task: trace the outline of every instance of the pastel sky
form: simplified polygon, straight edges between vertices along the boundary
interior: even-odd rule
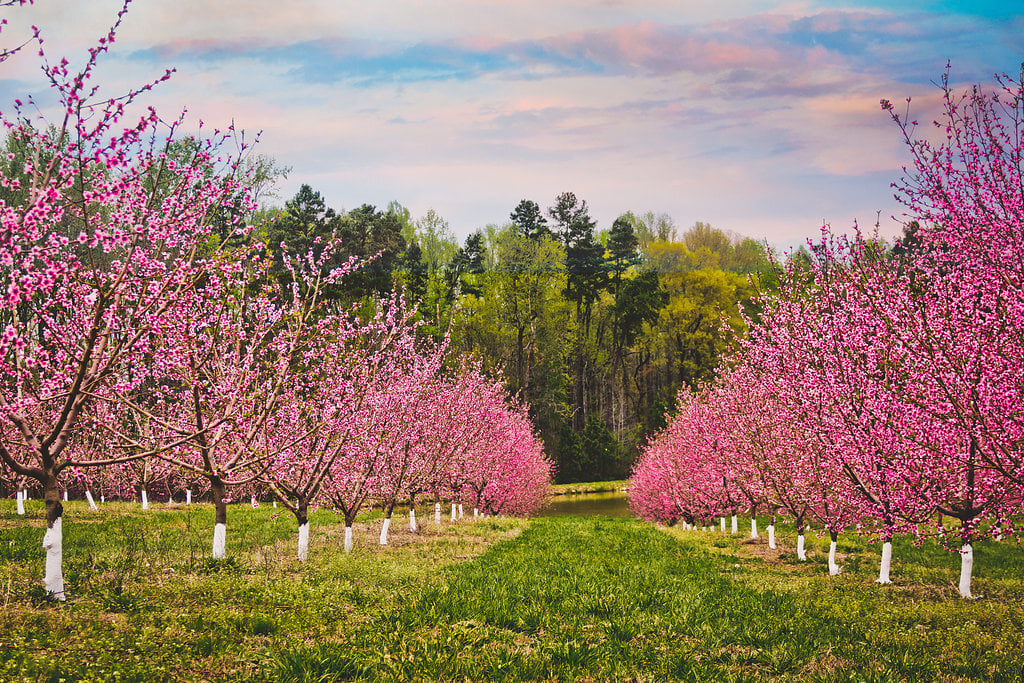
[[[194,118],[262,133],[259,151],[293,170],[281,187],[282,202],[307,182],[339,209],[399,200],[417,217],[434,207],[459,238],[489,223],[504,223],[520,199],[530,198],[547,208],[563,190],[586,200],[602,229],[624,211],[669,213],[682,230],[698,221],[784,246],[816,234],[824,220],[836,228],[873,225],[881,211],[883,234],[894,235],[900,227],[888,217],[902,213],[889,188],[908,159],[898,131],[879,108],[879,100],[912,97],[916,117],[930,122],[939,95],[935,85],[949,61],[954,84],[991,83],[994,72],[1018,73],[1024,57],[1024,3],[946,0],[781,2],[774,0],[449,0],[430,2],[419,0],[136,0],[98,77],[110,93],[158,75],[169,66],[178,70],[149,100],[169,119],[185,106]],[[51,62],[63,55],[80,65],[85,48],[106,32],[120,4],[109,0],[37,0],[33,8],[0,8],[9,22],[0,38],[5,46],[19,41],[31,23],[41,27]],[[7,111],[13,98],[46,91],[33,50],[0,64],[0,109]]]

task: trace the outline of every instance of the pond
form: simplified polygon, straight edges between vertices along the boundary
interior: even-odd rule
[[[628,505],[627,494],[623,491],[561,495],[553,497],[550,505],[540,512],[538,516],[595,516],[628,517],[633,515]]]

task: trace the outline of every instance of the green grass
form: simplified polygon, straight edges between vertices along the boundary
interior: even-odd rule
[[[44,527],[42,502],[30,501],[26,518],[15,516],[12,505],[0,515],[0,681],[133,680],[139,681],[252,679],[274,660],[273,653],[322,641],[332,641],[351,628],[359,628],[401,598],[440,578],[442,567],[475,557],[496,541],[523,528],[521,520],[501,519],[434,526],[426,508],[420,511],[421,535],[406,533],[406,517],[396,515],[389,547],[377,545],[380,512],[360,517],[355,528],[355,546],[351,555],[342,553],[343,529],[341,518],[325,510],[311,514],[310,562],[296,562],[296,521],[288,511],[265,504],[255,511],[247,505],[232,506],[228,515],[227,560],[210,559],[213,522],[212,506],[153,506],[144,514],[137,504],[105,504],[95,514],[76,501],[65,505],[64,560],[67,603],[59,605],[47,600],[42,589],[43,552],[40,546]]]
[[[789,550],[796,542],[791,528],[779,529],[780,553],[736,535],[661,529],[630,519],[556,518],[430,524],[417,536],[398,532],[388,548],[376,546],[379,515],[360,519],[353,555],[340,553],[341,527],[335,514],[320,510],[312,516],[311,558],[304,566],[294,561],[295,521],[286,511],[240,506],[229,511],[228,561],[209,560],[212,510],[205,506],[139,512],[137,505],[108,506],[93,514],[72,503],[65,529],[65,562],[70,602],[56,606],[42,595],[41,503],[26,518],[0,515],[0,680],[211,680],[300,681],[365,680],[1020,680],[1024,668],[1024,587],[1022,553],[1017,543],[984,543],[976,548],[975,601],[956,599],[958,557],[934,545],[895,544],[892,587],[876,586],[878,548],[854,537],[840,537],[842,576],[826,576],[827,538],[808,537],[809,562],[799,564]]]
[[[609,481],[591,482],[551,485],[551,492],[552,496],[610,492],[625,491],[628,489],[628,480],[613,480]]]

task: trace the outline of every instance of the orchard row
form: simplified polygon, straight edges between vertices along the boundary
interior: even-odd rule
[[[473,361],[451,357],[444,342],[423,341],[401,294],[367,299],[348,309],[327,294],[356,271],[374,266],[353,258],[338,265],[336,239],[314,239],[301,254],[268,249],[256,239],[244,219],[254,209],[244,136],[233,130],[205,130],[183,145],[179,120],[168,122],[137,101],[155,82],[116,98],[101,98],[91,81],[97,61],[114,41],[117,24],[76,73],[66,60],[42,63],[65,117],[58,126],[33,128],[25,123],[36,104],[22,101],[3,120],[9,136],[30,151],[22,168],[0,176],[0,490],[40,489],[46,504],[46,589],[62,599],[62,488],[130,495],[147,486],[175,489],[200,481],[214,500],[213,557],[224,557],[229,499],[273,494],[295,514],[299,527],[299,556],[306,556],[309,506],[331,505],[344,514],[349,532],[355,515],[371,500],[384,506],[388,518],[396,505],[428,495],[495,513],[526,514],[542,504],[552,470],[523,407],[512,403],[499,382]],[[226,142],[240,145],[238,155],[222,155]]]
[[[832,535],[831,573],[839,573],[834,557],[836,535],[852,528],[883,541],[879,583],[890,583],[891,538],[897,534],[948,536],[942,517],[957,519],[961,559],[960,595],[970,597],[974,542],[989,535],[1017,535],[1024,497],[1024,283],[1024,86],[1004,75],[993,93],[979,87],[961,96],[944,87],[944,115],[935,125],[936,141],[915,137],[915,122],[882,101],[905,136],[915,164],[897,189],[911,219],[902,242],[891,253],[859,235],[848,239],[825,233],[808,260],[790,259],[778,295],[760,298],[760,316],[715,383],[680,395],[677,415],[649,444],[634,470],[630,497],[635,510],[648,519],[705,526],[712,518],[744,510],[788,515],[800,530],[812,519]]]

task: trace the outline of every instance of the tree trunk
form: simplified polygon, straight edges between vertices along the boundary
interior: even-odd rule
[[[384,546],[388,544],[388,537],[394,505],[394,503],[389,503],[384,506],[384,519],[379,538],[379,545]]]
[[[890,575],[891,563],[892,545],[891,541],[887,540],[883,543],[881,555],[879,577],[875,582],[884,585],[891,584]]]
[[[24,491],[18,490],[16,493],[16,497],[17,515],[25,515],[26,511],[24,505]]]
[[[99,510],[97,506],[90,491],[86,489],[85,493],[86,499],[88,502],[91,511],[95,511]]]
[[[344,548],[344,552],[348,554],[351,552],[353,544],[353,530],[352,528],[354,521],[355,514],[346,512],[345,517]]]
[[[65,601],[65,596],[62,569],[62,524],[63,506],[60,500],[56,477],[47,473],[43,484],[46,513],[47,529],[43,536],[42,546],[46,551],[44,583],[46,590],[58,600]]]
[[[836,531],[830,529],[830,547],[828,564],[829,562],[829,575],[834,576],[840,574],[841,570],[836,561],[837,539],[838,535]]]
[[[141,510],[148,510],[149,504],[147,491],[144,487],[141,491]]]
[[[807,558],[805,548],[805,528],[802,519],[797,519],[796,524],[798,532],[797,553],[798,560],[802,561],[806,561]]]
[[[215,507],[215,523],[212,552],[213,559],[223,559],[225,556],[226,536],[227,504],[225,500],[226,496],[226,488],[222,480],[218,478],[211,479],[211,486]]]
[[[298,539],[297,556],[299,561],[305,562],[308,556],[309,536],[308,503],[305,498],[300,497],[297,502],[297,508],[295,513],[298,523]]]
[[[961,571],[958,589],[959,593],[962,598],[970,599],[974,597],[971,593],[971,583],[974,557],[973,552],[973,546],[969,543],[963,543],[960,553],[962,558],[961,565]]]
[[[440,525],[441,521],[441,503],[437,502],[434,509],[434,520],[435,524]]]
[[[738,532],[738,518],[736,514],[731,515],[731,534],[736,535]]]

